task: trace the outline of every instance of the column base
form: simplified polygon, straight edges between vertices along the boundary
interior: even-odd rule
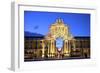
[[[44,58],[44,55],[42,55],[42,58]]]

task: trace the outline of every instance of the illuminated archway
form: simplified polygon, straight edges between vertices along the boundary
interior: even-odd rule
[[[64,54],[65,56],[69,56],[69,53],[70,51],[69,51],[69,46],[68,45],[69,40],[72,40],[73,38],[70,32],[69,32],[69,27],[67,25],[65,25],[62,19],[57,19],[56,22],[50,26],[50,29],[48,35],[46,36],[46,40],[48,40],[49,43],[51,44],[49,45],[49,50],[48,53],[51,53],[51,55],[50,56],[54,56],[55,53],[57,53],[57,49],[56,49],[57,47],[55,45],[57,45],[58,47],[62,45],[58,45],[54,43],[57,42],[57,39],[59,39],[62,38],[62,40],[59,40],[62,41],[63,40],[63,49],[61,51],[62,54]],[[61,43],[62,44],[62,42]],[[59,42],[59,41],[58,41]],[[62,48],[62,47],[61,47]]]

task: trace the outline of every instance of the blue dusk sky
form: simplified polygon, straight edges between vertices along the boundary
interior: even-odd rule
[[[35,33],[39,33],[45,35],[49,32],[49,27],[54,23],[55,23],[57,18],[59,18],[63,19],[64,24],[68,26],[69,26],[70,33],[74,36],[90,36],[90,14],[75,13],[69,13],[55,12],[45,12],[39,11],[41,12],[37,11],[24,11],[24,31],[27,31]]]

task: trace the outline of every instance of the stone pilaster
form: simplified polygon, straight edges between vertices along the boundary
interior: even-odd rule
[[[42,58],[44,58],[44,49],[45,47],[44,40],[42,40]]]

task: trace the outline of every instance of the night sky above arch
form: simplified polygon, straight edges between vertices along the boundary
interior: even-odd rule
[[[66,26],[66,23],[69,27],[70,31],[73,36],[90,36],[90,14],[76,13],[69,13],[55,12],[41,12],[37,11],[39,12],[35,11],[24,11],[24,31],[32,32],[35,33],[39,33],[45,35],[49,32],[49,28],[51,24],[55,23],[57,18],[59,18],[63,19],[63,21]]]

